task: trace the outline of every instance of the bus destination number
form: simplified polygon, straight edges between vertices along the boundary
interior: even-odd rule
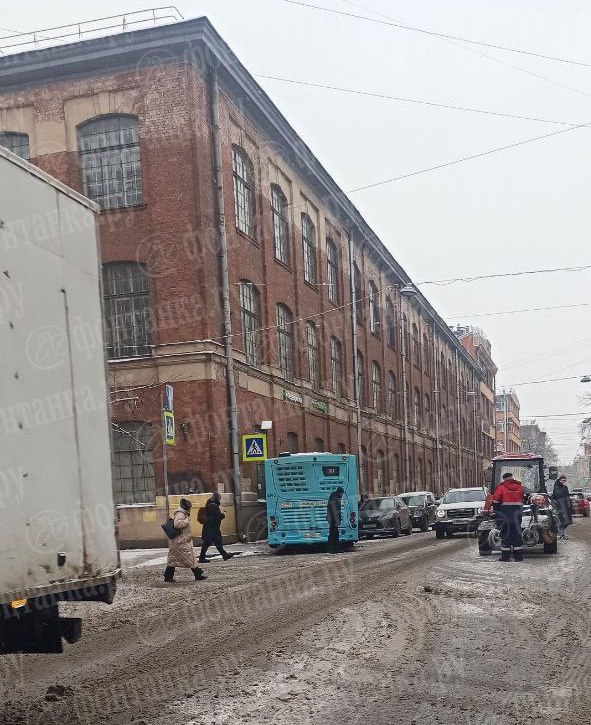
[[[323,475],[326,477],[336,477],[340,476],[340,466],[322,466]]]

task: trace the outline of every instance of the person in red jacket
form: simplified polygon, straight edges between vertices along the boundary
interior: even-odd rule
[[[522,484],[514,479],[512,473],[505,473],[502,478],[502,482],[498,485],[493,494],[492,501],[496,506],[502,539],[501,561],[508,562],[511,558],[511,550],[513,550],[514,560],[518,562],[523,561],[523,546],[521,528],[524,498],[524,490]]]

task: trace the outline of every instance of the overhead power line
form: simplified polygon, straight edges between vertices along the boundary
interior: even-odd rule
[[[263,74],[254,74],[255,77],[286,83],[305,86],[322,90],[327,90],[375,98],[397,101],[412,104],[465,112],[495,116],[518,120],[534,121],[542,123],[574,127],[579,125],[571,122],[514,114],[507,112],[475,108],[452,104],[448,104],[387,94],[318,83]]]
[[[553,268],[533,270],[528,270],[512,272],[496,273],[492,274],[467,277],[460,277],[448,279],[430,280],[414,283],[420,285],[428,285],[428,284],[444,286],[460,282],[471,282],[488,279],[514,277],[528,275],[532,275],[549,273],[572,272],[577,272],[591,269],[591,264],[560,268]]]
[[[348,191],[349,194],[389,184],[401,180],[462,163],[532,143],[583,128],[591,127],[591,121],[586,123],[573,126],[555,131],[508,144],[498,147],[455,159],[394,177],[365,185]]]
[[[410,31],[449,40],[458,41],[492,49],[500,50],[556,62],[585,67],[591,67],[591,63],[540,53],[527,50],[464,37],[409,25],[398,22],[378,19],[303,2],[299,0],[281,0],[279,1],[293,5],[363,21]]]
[[[447,319],[472,318],[514,314],[536,312],[548,311],[564,309],[568,309],[582,307],[587,307],[591,306],[591,303],[578,303],[538,308],[532,308],[516,310],[495,311],[480,313],[456,315],[446,315]]]
[[[529,385],[540,384],[544,384],[558,382],[574,380],[578,380],[581,378],[581,374],[576,376],[574,376],[559,378],[553,378],[549,379],[541,380],[528,381],[519,383],[512,383],[504,387],[517,387]]]

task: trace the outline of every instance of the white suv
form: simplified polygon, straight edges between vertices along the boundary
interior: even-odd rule
[[[476,531],[480,521],[488,492],[485,486],[469,488],[449,489],[443,498],[436,512],[436,517],[434,527],[437,538],[441,539],[447,536],[451,538],[454,533]]]

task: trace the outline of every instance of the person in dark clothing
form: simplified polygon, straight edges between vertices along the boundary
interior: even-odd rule
[[[521,528],[524,497],[523,485],[518,481],[514,480],[511,473],[504,473],[502,481],[497,487],[492,497],[493,505],[496,505],[497,517],[497,525],[500,529],[502,540],[501,561],[506,562],[510,561],[512,549],[515,562],[523,562],[523,545]]]
[[[567,479],[565,475],[559,476],[554,485],[552,497],[556,504],[558,511],[558,520],[559,538],[563,540],[567,539],[566,529],[572,522],[572,509],[570,496],[570,492],[566,483]]]
[[[336,490],[331,493],[328,500],[327,511],[327,520],[329,523],[329,528],[328,547],[330,553],[337,553],[339,548],[339,528],[342,516],[341,509],[341,502],[344,491],[343,487],[339,486]]]
[[[221,531],[221,522],[225,518],[225,514],[221,512],[220,505],[221,498],[220,494],[216,492],[207,501],[205,507],[205,523],[203,524],[202,539],[202,545],[199,558],[199,563],[207,563],[206,554],[207,550],[211,545],[215,546],[225,561],[233,557],[235,555],[226,551],[223,546],[223,541]]]

